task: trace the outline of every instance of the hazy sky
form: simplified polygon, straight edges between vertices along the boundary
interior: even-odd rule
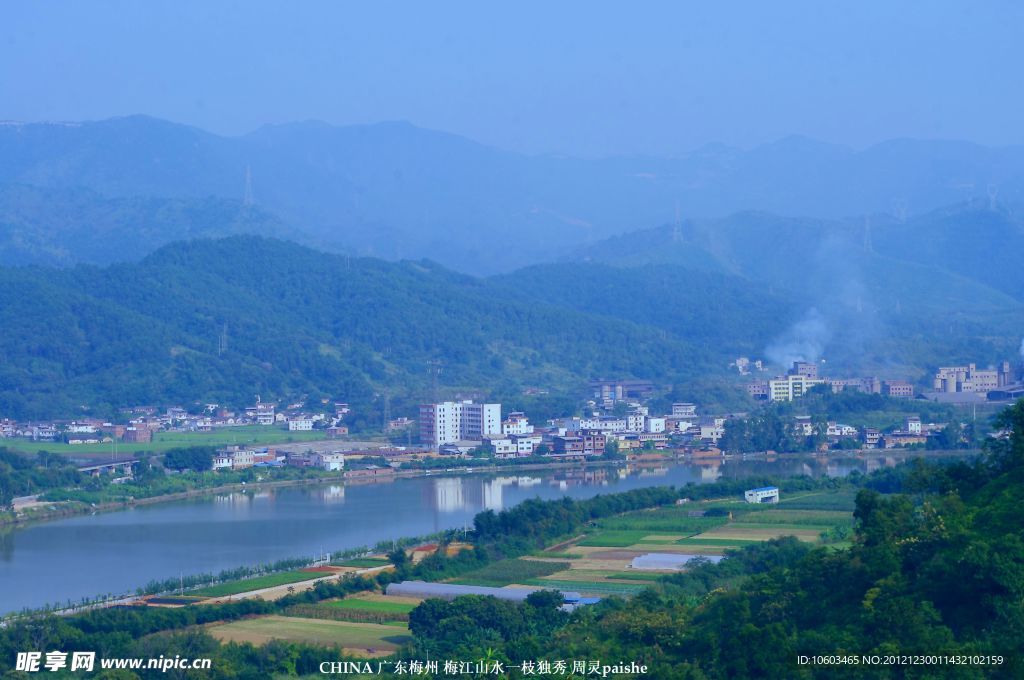
[[[903,136],[966,139],[989,144],[1023,143],[1021,68],[1024,64],[1024,3],[1015,1],[825,2],[509,2],[272,2],[242,1],[90,2],[9,2],[0,10],[0,120],[76,120],[145,113],[228,134],[244,133],[266,123],[318,119],[337,124],[398,120],[457,133],[507,149],[592,156],[625,153],[672,154],[714,141],[747,147],[794,133],[860,147],[887,138]]]

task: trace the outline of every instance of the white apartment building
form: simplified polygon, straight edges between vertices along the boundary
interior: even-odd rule
[[[596,430],[606,432],[624,432],[629,431],[629,424],[626,418],[607,417],[585,418],[574,417],[562,419],[561,424],[568,432],[578,432],[582,430]]]
[[[813,387],[827,383],[826,380],[799,375],[785,375],[768,381],[769,400],[774,401],[791,401],[802,396]]]
[[[481,439],[502,434],[501,404],[476,404],[471,401],[463,401],[421,405],[419,417],[420,441],[435,448],[462,440]]]

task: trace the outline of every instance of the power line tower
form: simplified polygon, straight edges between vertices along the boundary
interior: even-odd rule
[[[222,356],[227,351],[228,345],[228,327],[226,321],[222,326],[218,338],[218,356]]]
[[[998,185],[993,184],[989,184],[987,188],[987,192],[989,200],[989,205],[988,209],[993,212],[997,210]]]
[[[383,394],[384,410],[384,424],[386,430],[388,423],[392,420],[391,416],[390,397],[389,393],[386,390]]]
[[[677,200],[675,207],[675,219],[673,224],[672,237],[672,241],[675,243],[679,243],[682,239],[681,235],[680,212],[680,207]]]

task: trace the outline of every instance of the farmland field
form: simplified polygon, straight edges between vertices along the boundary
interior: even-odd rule
[[[574,591],[582,593],[591,593],[601,595],[617,595],[622,596],[635,595],[647,586],[638,584],[632,584],[604,581],[537,579],[532,579],[523,585],[529,585],[566,591]]]
[[[811,492],[787,498],[783,497],[777,507],[784,509],[831,510],[852,512],[854,509],[856,492],[844,490],[839,492]]]
[[[162,452],[172,448],[185,447],[260,444],[276,444],[324,439],[324,435],[319,432],[290,432],[279,427],[254,425],[224,428],[211,432],[158,432],[154,434],[152,442],[127,443],[117,441],[116,454],[130,455],[145,451],[154,452]],[[92,456],[100,455],[109,456],[114,449],[110,442],[95,444],[68,444],[57,442],[35,442],[11,440],[7,447],[32,452],[42,447],[51,452],[71,456],[77,455]]]
[[[548,559],[578,559],[584,557],[583,553],[575,552],[553,551],[549,552],[545,551],[537,551],[532,554],[533,557]]]
[[[363,558],[356,558],[345,560],[339,563],[337,566],[361,568],[371,568],[384,566],[391,563],[385,558],[379,558],[365,557]]]
[[[323,576],[323,574],[299,571],[289,571],[236,581],[227,582],[199,589],[188,593],[190,595],[206,597],[221,597],[236,594],[315,579]]]
[[[796,536],[799,540],[814,541],[819,539],[821,529],[803,527],[798,529],[780,528],[770,524],[755,525],[751,528],[731,524],[710,531],[688,540],[696,540],[719,539],[739,541],[764,541],[786,535]]]
[[[341,609],[349,609],[382,613],[392,613],[407,614],[414,609],[417,605],[412,603],[399,601],[371,600],[352,597],[340,600],[321,603],[323,606]]]
[[[609,574],[604,578],[614,580],[652,581],[656,581],[661,578],[664,574],[652,573],[647,573],[634,570],[635,571],[621,572],[615,572]]]
[[[670,544],[680,539],[680,533],[666,534],[655,534],[646,529],[642,530],[601,530],[580,541],[577,545],[587,547],[627,547],[639,544]]]
[[[683,509],[675,507],[671,508],[660,508],[654,511],[641,511],[603,520],[598,524],[602,529],[613,530],[643,530],[653,533],[663,532],[685,534],[692,534],[707,530],[723,524],[728,520],[724,517],[689,517],[688,513],[693,511],[693,508]]]
[[[704,546],[724,548],[739,547],[746,545],[763,542],[761,539],[741,538],[711,537],[699,536],[680,540],[676,544],[690,547],[697,546]]]
[[[744,523],[763,523],[797,525],[833,526],[837,524],[845,524],[850,522],[851,518],[850,512],[830,510],[771,509],[764,511],[744,514],[737,519]]]
[[[395,651],[403,644],[411,640],[407,626],[376,624],[276,616],[257,617],[209,627],[208,632],[218,640],[263,644],[275,639],[329,646],[336,646],[344,649],[373,655]]]
[[[524,584],[527,580],[549,575],[568,569],[571,565],[567,562],[553,562],[523,559],[508,559],[493,563],[480,569],[469,572],[451,581],[457,584],[496,587],[502,587],[513,584]]]

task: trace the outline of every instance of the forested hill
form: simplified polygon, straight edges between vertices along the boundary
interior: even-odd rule
[[[241,405],[260,393],[267,400],[304,394],[353,402],[364,412],[379,411],[383,393],[396,405],[415,403],[430,396],[429,361],[441,360],[441,394],[522,394],[522,386],[533,385],[579,397],[587,380],[599,376],[646,378],[669,384],[707,372],[719,376],[730,354],[749,343],[732,328],[704,321],[691,338],[618,318],[588,313],[567,299],[544,303],[513,289],[455,273],[428,262],[389,262],[319,253],[293,244],[254,236],[171,244],[136,263],[56,269],[40,267],[0,268],[0,414],[16,417],[65,416],[83,412],[102,413],[124,405],[214,402]],[[675,299],[675,312],[684,315],[706,302],[701,294]],[[728,298],[718,304],[729,311]]]

